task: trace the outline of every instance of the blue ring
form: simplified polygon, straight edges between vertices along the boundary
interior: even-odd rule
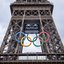
[[[20,42],[21,41],[17,39],[17,35],[20,34],[20,33],[21,32],[17,32],[15,35],[15,39],[19,44]],[[26,33],[22,32],[21,33],[22,34],[25,36],[25,34]]]

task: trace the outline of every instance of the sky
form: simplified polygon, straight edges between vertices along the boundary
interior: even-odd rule
[[[64,0],[49,0],[52,4],[53,2],[54,7],[53,11],[53,15],[52,15],[56,26],[59,34],[64,45]],[[8,26],[11,18],[10,7],[9,5],[15,1],[13,0],[0,0],[0,44],[1,44],[5,34]]]

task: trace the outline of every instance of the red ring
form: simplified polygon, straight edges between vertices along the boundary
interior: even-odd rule
[[[40,32],[39,37],[41,34],[45,34],[49,37],[44,41],[45,40],[41,40],[40,36],[39,39],[41,42],[48,42],[50,37],[50,35],[46,32]]]

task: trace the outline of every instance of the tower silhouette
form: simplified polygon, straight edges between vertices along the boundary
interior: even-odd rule
[[[53,3],[52,5],[49,1],[45,0],[16,0],[15,2],[10,5],[11,12],[12,18],[11,16],[11,20],[10,22],[6,33],[1,46],[0,51],[0,63],[17,63],[15,64],[20,63],[30,63],[28,64],[34,63],[32,64],[37,63],[35,64],[41,63],[39,64],[43,63],[45,64],[46,62],[50,63],[57,62],[55,63],[59,62],[62,63],[64,59],[64,48],[59,35],[58,33],[52,17],[53,9]],[[38,52],[34,53],[22,53],[23,47],[30,47],[28,46],[31,45],[32,42],[33,42],[33,43],[35,47],[39,47],[41,46],[41,48],[42,52],[39,52],[39,49]],[[27,39],[27,40],[31,42],[30,44],[28,45],[24,45],[24,43],[23,43],[26,37]],[[34,43],[37,38],[40,38],[37,40],[40,40],[40,44],[42,45],[40,45],[39,46]],[[29,34],[33,35],[34,33],[36,36],[33,40],[33,41],[30,39],[32,38],[28,36]],[[26,34],[27,36],[25,36]],[[44,58],[45,56],[45,60]],[[38,35],[40,36],[37,36]],[[23,39],[20,39],[21,38]],[[28,58],[25,58],[26,57]]]

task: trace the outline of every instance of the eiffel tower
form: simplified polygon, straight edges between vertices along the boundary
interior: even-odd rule
[[[64,60],[64,48],[59,35],[55,25],[52,17],[53,9],[53,4],[52,4],[47,0],[16,0],[15,2],[10,5],[11,12],[12,18],[11,16],[11,20],[10,22],[6,33],[3,40],[2,44],[0,48],[0,64],[22,64],[20,63],[25,64],[36,64],[34,63],[38,64],[40,63],[40,64],[44,63],[42,64],[63,64]],[[41,51],[43,52],[39,52],[39,50],[36,51],[38,52],[33,53],[35,52],[31,53],[31,51],[29,54],[29,50],[27,53],[25,49],[25,51],[26,53],[21,52],[23,51],[23,47],[27,48],[28,47],[32,44],[31,43],[36,47],[41,47]],[[30,42],[30,44],[28,45],[23,45],[26,43],[23,43],[26,37]],[[41,43],[40,44],[39,46],[35,44],[35,40],[37,40],[37,38],[39,38],[38,40],[41,40],[37,42]],[[31,37],[34,33],[36,36],[33,40],[32,42]],[[31,36],[30,37],[27,35],[31,34]],[[49,41],[44,41],[47,39]],[[22,39],[19,38],[21,37]]]

